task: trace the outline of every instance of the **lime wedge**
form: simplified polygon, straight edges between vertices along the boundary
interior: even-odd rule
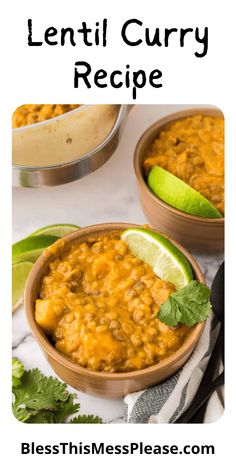
[[[24,261],[35,262],[40,255],[42,254],[43,250],[49,246],[53,243],[58,239],[56,236],[49,236],[44,235],[40,236],[36,236],[24,239],[12,245],[12,262],[13,264]]]
[[[148,177],[148,184],[153,193],[163,201],[173,207],[186,213],[207,218],[218,218],[223,217],[213,204],[198,192],[180,179],[164,169],[155,165],[151,170]]]
[[[32,233],[29,237],[37,236],[42,235],[56,236],[56,237],[60,238],[69,234],[76,230],[80,229],[80,227],[75,225],[69,224],[56,224],[52,225],[46,226]]]
[[[13,265],[12,268],[12,311],[14,312],[18,306],[19,306],[22,301],[22,298],[26,281],[31,270],[33,266],[33,262],[24,261],[26,262],[21,262]]]
[[[121,239],[126,242],[131,252],[140,259],[151,266],[156,275],[162,279],[173,283],[178,291],[179,290],[186,286],[193,278],[193,275],[191,267],[187,259],[179,249],[175,246],[166,238],[161,235],[148,230],[131,228],[124,231],[121,236]]]

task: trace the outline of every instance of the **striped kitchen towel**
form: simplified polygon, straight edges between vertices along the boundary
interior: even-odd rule
[[[129,394],[124,399],[124,405],[126,420],[129,423],[174,423],[178,417],[182,414],[189,405],[194,397],[200,383],[212,351],[219,332],[219,324],[213,314],[212,314],[207,321],[205,328],[198,343],[186,364],[174,375],[166,381],[161,384],[149,388],[145,390]],[[223,407],[219,398],[214,394],[214,403],[215,415],[205,415],[204,422],[216,421],[220,417],[223,412]]]

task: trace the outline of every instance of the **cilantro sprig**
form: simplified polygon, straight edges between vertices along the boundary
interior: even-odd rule
[[[158,315],[159,320],[170,326],[176,326],[179,322],[188,326],[192,326],[207,319],[211,311],[210,294],[210,289],[205,285],[193,279],[187,286],[180,290],[173,293],[161,306]]]
[[[68,422],[68,417],[73,414],[78,412],[80,408],[80,404],[75,402],[76,395],[68,392],[66,385],[54,377],[45,377],[38,368],[26,371],[22,363],[17,358],[12,358],[12,381],[13,403],[12,405],[13,413],[18,420],[25,423],[63,423],[67,422],[74,423],[103,423],[100,417],[92,415],[79,415]]]

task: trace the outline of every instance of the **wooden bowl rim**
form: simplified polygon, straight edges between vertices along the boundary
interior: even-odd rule
[[[182,345],[176,352],[158,363],[146,368],[134,371],[122,373],[108,373],[93,371],[74,363],[65,356],[55,349],[55,347],[51,344],[43,330],[38,326],[35,320],[34,305],[35,299],[31,300],[34,287],[39,285],[44,274],[45,270],[49,263],[56,255],[46,251],[38,258],[31,271],[26,284],[24,298],[24,303],[27,319],[33,335],[40,346],[45,352],[59,364],[68,370],[87,378],[110,380],[116,381],[120,380],[139,379],[147,375],[156,373],[166,369],[174,363],[180,361],[187,353],[193,349],[203,330],[206,322],[200,323],[193,327],[191,332]],[[107,223],[92,225],[79,229],[68,235],[62,238],[66,245],[73,241],[80,240],[85,240],[90,236],[96,234],[100,234],[116,230],[124,230],[128,228],[138,228],[143,226],[135,224],[123,223]],[[192,255],[177,242],[165,235],[163,235],[167,238],[185,255],[190,263],[196,278],[200,282],[205,283],[205,278],[200,268]],[[151,228],[155,233],[164,234],[155,230]],[[56,242],[51,246],[56,246]]]
[[[159,119],[145,130],[139,139],[135,148],[133,162],[135,174],[139,185],[155,203],[160,205],[166,210],[174,214],[184,220],[188,220],[214,226],[223,226],[225,218],[207,218],[189,214],[175,208],[163,201],[150,190],[143,176],[143,172],[141,158],[141,150],[143,146],[152,134],[160,132],[163,127],[170,123],[182,118],[198,114],[214,116],[220,116],[224,118],[224,116],[221,110],[217,108],[210,108],[205,107],[201,108],[194,108],[182,110],[177,112],[171,113]]]

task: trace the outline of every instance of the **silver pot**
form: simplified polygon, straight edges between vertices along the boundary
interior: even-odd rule
[[[81,178],[101,167],[111,156],[117,147],[124,125],[127,114],[130,107],[127,105],[118,105],[116,117],[112,127],[104,139],[92,149],[80,155],[75,153],[78,137],[78,129],[80,122],[76,119],[86,115],[88,110],[98,105],[86,105],[77,109],[55,118],[39,123],[18,128],[13,130],[13,167],[12,178],[13,186],[20,187],[33,187],[54,186],[67,183]],[[37,153],[43,155],[52,151],[56,156],[55,161],[58,162],[57,155],[63,155],[63,149],[65,142],[69,145],[64,148],[67,155],[66,162],[49,165],[32,166],[30,165],[20,165],[15,157],[17,153],[21,152],[22,157],[26,152],[31,156],[37,157]],[[67,149],[70,151],[70,140],[68,130],[71,132],[71,125],[73,119],[73,126],[74,140],[73,144],[74,154],[68,154]],[[92,127],[87,133],[93,133]],[[86,141],[89,143],[88,136]]]

